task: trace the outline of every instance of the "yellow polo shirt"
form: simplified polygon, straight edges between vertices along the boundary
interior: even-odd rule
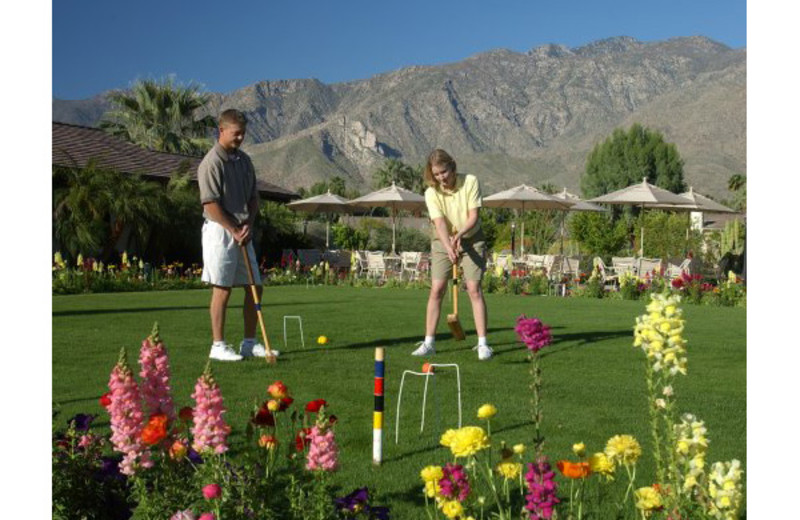
[[[439,190],[433,187],[428,187],[425,192],[425,199],[429,216],[432,221],[437,218],[444,218],[450,235],[463,228],[467,222],[469,210],[475,208],[480,208],[482,204],[482,198],[479,184],[477,178],[470,174],[457,174],[456,185],[452,192]],[[469,238],[475,235],[480,229],[480,220],[478,220],[474,227],[465,234],[463,238]]]

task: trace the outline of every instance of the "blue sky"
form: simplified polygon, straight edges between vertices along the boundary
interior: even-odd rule
[[[261,80],[313,78],[329,83],[359,79],[413,65],[429,65],[457,61],[486,50],[504,48],[522,52],[542,44],[557,43],[573,47],[612,36],[630,36],[646,42],[680,36],[704,35],[734,48],[746,47],[746,0],[676,0],[665,2],[621,0],[615,2],[516,0],[490,2],[468,0],[383,2],[379,1],[247,1],[231,2],[148,0],[121,2],[102,0],[54,0],[52,14],[53,96],[65,99],[83,99],[112,88],[124,88],[139,78],[175,75],[182,82],[196,81],[211,91],[226,93]]]

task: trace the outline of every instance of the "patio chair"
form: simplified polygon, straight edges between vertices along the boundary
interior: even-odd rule
[[[525,261],[529,270],[533,270],[540,269],[544,268],[545,255],[531,254],[525,254]]]
[[[619,275],[613,274],[605,264],[601,257],[595,257],[593,260],[593,269],[597,271],[604,289],[614,288],[618,285],[619,279]]]
[[[612,257],[612,265],[611,267],[615,274],[619,276],[629,272],[636,274],[636,259],[633,257]]]
[[[402,266],[401,277],[404,277],[408,272],[408,280],[415,280],[419,275],[419,270],[422,257],[422,252],[401,252],[401,264]]]
[[[364,275],[365,277],[368,272],[368,268],[367,251],[361,250],[355,250],[356,274],[359,276]]]
[[[562,255],[545,255],[544,267],[549,280],[549,285],[548,294],[558,294],[559,291],[562,295],[565,293],[565,287],[563,281],[564,272],[563,271],[564,264]]]
[[[685,258],[680,264],[672,260],[668,261],[665,273],[665,276],[670,279],[673,279],[680,276],[684,272],[691,275],[691,266],[692,258]]]
[[[386,265],[383,252],[379,251],[373,252],[369,250],[366,254],[367,260],[367,271],[369,276],[382,279],[385,277],[386,269]]]
[[[322,254],[320,250],[316,249],[298,249],[297,252],[298,258],[300,262],[301,267],[306,271],[312,267],[319,264],[322,260]]]
[[[651,276],[655,275],[661,275],[663,272],[662,260],[659,258],[639,258],[637,272],[639,277]]]

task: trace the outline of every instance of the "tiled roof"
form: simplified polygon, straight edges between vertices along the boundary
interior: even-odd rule
[[[108,134],[100,129],[61,123],[53,121],[52,126],[52,164],[58,166],[84,168],[91,159],[96,159],[100,166],[113,169],[120,172],[131,174],[137,173],[146,177],[166,179],[186,161],[189,161],[190,175],[195,180],[201,158],[155,151],[143,148]],[[272,200],[286,201],[300,197],[296,193],[258,178],[257,187],[262,197]]]

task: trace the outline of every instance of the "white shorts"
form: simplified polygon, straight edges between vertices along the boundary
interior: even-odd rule
[[[202,228],[203,270],[201,280],[214,286],[228,287],[249,285],[249,279],[246,266],[241,249],[231,233],[216,222],[206,220]],[[246,246],[250,259],[255,284],[260,286],[261,280],[251,240]]]

